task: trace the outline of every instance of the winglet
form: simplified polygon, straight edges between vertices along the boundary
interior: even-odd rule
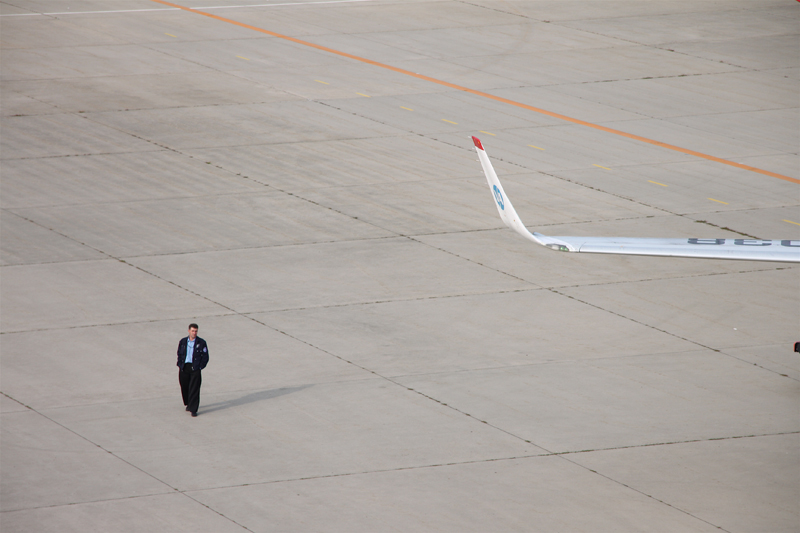
[[[510,228],[529,240],[556,250],[565,251],[577,251],[573,246],[566,242],[537,233],[533,234],[524,226],[505,192],[479,139],[473,136],[472,138],[499,214],[504,223]]]

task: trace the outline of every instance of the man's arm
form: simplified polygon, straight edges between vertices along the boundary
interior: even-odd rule
[[[209,355],[207,345],[205,341],[206,340],[202,340],[202,349],[200,359],[200,369],[204,369],[208,363],[209,359]]]

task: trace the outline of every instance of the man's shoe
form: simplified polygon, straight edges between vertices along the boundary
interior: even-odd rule
[[[191,415],[192,417],[196,417],[198,416],[197,413],[198,412],[192,412]]]
[[[190,409],[188,406],[185,408],[185,412],[186,410],[187,412],[191,410]]]

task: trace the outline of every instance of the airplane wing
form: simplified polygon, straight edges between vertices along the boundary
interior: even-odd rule
[[[479,139],[473,136],[472,138],[500,216],[506,225],[527,239],[554,250],[573,252],[702,258],[789,262],[800,262],[800,240],[777,239],[773,240],[706,238],[649,238],[548,236],[535,232],[531,233],[523,224],[505,192]]]

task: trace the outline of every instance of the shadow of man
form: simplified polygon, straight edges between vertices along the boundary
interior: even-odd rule
[[[293,393],[310,387],[313,385],[303,385],[301,386],[266,390],[262,391],[254,392],[238,398],[206,405],[202,410],[204,414],[216,411],[239,406],[251,403],[270,399],[284,395]]]

